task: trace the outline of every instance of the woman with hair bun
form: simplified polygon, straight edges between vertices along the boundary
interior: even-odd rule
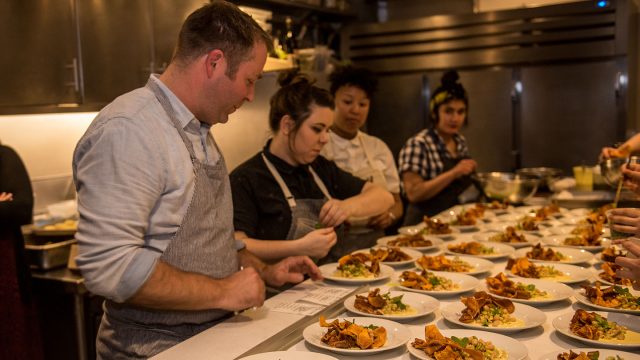
[[[475,171],[477,164],[470,158],[465,138],[460,133],[461,128],[467,124],[468,96],[463,86],[458,82],[459,78],[457,71],[450,70],[443,75],[440,86],[435,90],[429,104],[430,115],[432,122],[430,127],[421,131],[406,142],[399,155],[399,171],[404,192],[409,202],[404,221],[405,226],[420,223],[425,215],[432,216],[440,212],[464,201],[463,193],[477,191],[472,186],[470,175]]]
[[[339,227],[349,217],[374,216],[388,210],[393,203],[393,196],[383,188],[355,177],[339,168],[332,162],[319,155],[327,141],[334,116],[333,98],[329,92],[314,85],[312,81],[294,70],[280,75],[279,82],[281,87],[270,100],[269,124],[273,134],[262,151],[242,164],[230,174],[234,209],[234,224],[237,238],[243,240],[249,249],[263,259],[273,261],[293,255],[305,255],[328,262],[337,260],[340,256],[358,248],[341,240]]]

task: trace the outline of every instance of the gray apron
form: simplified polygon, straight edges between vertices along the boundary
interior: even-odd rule
[[[183,271],[203,274],[213,278],[221,279],[229,276],[238,270],[238,261],[233,232],[233,213],[230,186],[226,167],[222,154],[217,164],[211,165],[203,163],[196,158],[193,147],[176,118],[176,114],[164,92],[154,82],[150,81],[146,84],[155,94],[158,100],[173,123],[189,152],[195,175],[195,185],[194,192],[186,213],[178,230],[168,245],[160,259],[174,267]],[[139,307],[106,300],[104,306],[105,313],[102,319],[97,340],[97,351],[98,359],[127,359],[148,358],[210,327],[228,316],[230,312],[222,310],[184,311],[158,310]]]
[[[410,226],[422,223],[425,215],[430,217],[438,214],[445,210],[461,203],[460,200],[460,195],[464,193],[469,187],[474,186],[470,175],[465,175],[453,181],[446,187],[430,199],[417,203],[410,203],[407,207],[405,214],[403,225]],[[444,145],[440,143],[438,148],[443,165],[443,173],[455,167],[465,157],[453,158],[449,155]]]
[[[312,231],[316,230],[316,225],[319,224],[319,214],[322,207],[327,200],[331,199],[331,195],[322,181],[310,165],[307,167],[313,178],[316,184],[324,195],[324,199],[295,199],[279,173],[275,167],[267,158],[263,152],[262,157],[264,162],[281,189],[289,206],[291,213],[291,224],[287,235],[286,240],[293,240],[298,239],[306,235]],[[327,263],[337,261],[344,253],[344,242],[341,229],[337,229],[338,241],[332,248],[328,254],[318,263]]]

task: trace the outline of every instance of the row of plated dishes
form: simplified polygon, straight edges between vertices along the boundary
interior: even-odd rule
[[[552,325],[557,332],[589,345],[635,350],[636,354],[604,349],[584,349],[543,355],[540,359],[596,359],[594,351],[599,351],[600,360],[640,359],[636,352],[640,347],[640,293],[633,290],[629,279],[616,278],[613,260],[625,252],[609,245],[606,235],[604,209],[582,209],[570,210],[553,207],[504,208],[491,210],[485,205],[484,211],[477,211],[475,207],[458,207],[434,219],[425,218],[424,223],[400,229],[401,234],[380,239],[377,247],[361,250],[345,256],[338,263],[322,265],[321,270],[327,280],[348,284],[385,283],[393,291],[383,292],[376,288],[368,293],[359,294],[345,300],[344,306],[349,312],[364,317],[328,320],[323,319],[306,329],[303,336],[312,345],[342,354],[358,354],[383,351],[405,346],[414,357],[422,359],[443,358],[473,358],[480,352],[483,359],[524,359],[528,352],[522,344],[499,333],[510,333],[540,327],[546,320],[546,315],[536,307],[563,301],[569,307],[571,296],[588,307],[607,312],[590,312],[579,309],[552,319]],[[440,330],[434,325],[426,325],[424,339],[409,339],[410,333],[405,326],[397,322],[427,316],[438,309],[446,321],[469,329]],[[484,282],[473,276],[492,271],[495,265],[491,260],[504,260],[505,256],[510,258],[504,271],[486,278]],[[441,307],[438,298],[458,296],[461,301]],[[594,272],[574,264],[596,264],[600,269]],[[468,225],[468,213],[475,214],[476,223]],[[565,284],[582,284],[582,289],[573,289]],[[542,241],[555,235],[555,241]],[[351,334],[353,343],[343,334]]]

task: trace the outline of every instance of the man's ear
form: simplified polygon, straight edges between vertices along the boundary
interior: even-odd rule
[[[206,57],[205,66],[208,76],[212,76],[215,72],[220,70],[224,57],[224,55],[222,51],[218,49],[214,49],[209,52]]]

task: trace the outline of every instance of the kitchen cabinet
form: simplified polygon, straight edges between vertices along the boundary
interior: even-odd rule
[[[9,0],[0,2],[0,44],[3,54],[0,58],[0,65],[4,73],[0,90],[0,112],[5,107],[19,108],[29,106],[52,105],[81,102],[82,97],[79,50],[76,23],[76,9],[74,0],[40,1]]]
[[[77,5],[80,41],[80,54],[82,61],[82,80],[84,88],[83,104],[95,104],[104,105],[124,93],[144,85],[153,69],[152,36],[152,19],[149,10],[149,0],[124,0],[90,1],[76,0]]]

